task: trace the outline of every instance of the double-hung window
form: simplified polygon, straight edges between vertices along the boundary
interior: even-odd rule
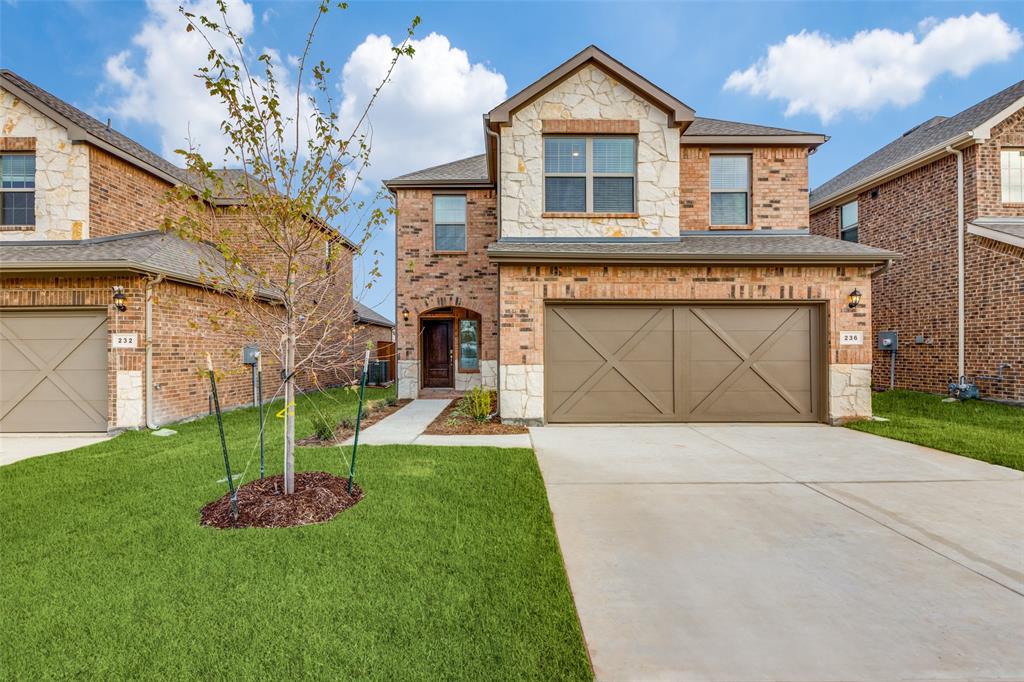
[[[1017,148],[1013,149],[1001,149],[1000,154],[1001,188],[1001,198],[1003,203],[1024,203],[1024,149]]]
[[[466,195],[438,195],[433,196],[433,230],[434,250],[438,252],[465,252],[467,248]]]
[[[840,236],[843,241],[858,242],[858,205],[857,200],[849,203],[842,205],[840,209]]]
[[[751,157],[747,155],[731,154],[733,155],[711,155],[710,160],[710,224],[714,226],[747,226],[750,222],[750,175]]]
[[[0,179],[0,226],[35,226],[35,156],[31,154],[1,154],[0,165],[2,172]]]
[[[544,211],[551,213],[631,214],[636,211],[635,191],[636,179],[636,138],[629,136],[609,136],[584,137],[568,136],[544,136]]]

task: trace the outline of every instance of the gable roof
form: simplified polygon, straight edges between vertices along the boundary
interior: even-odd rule
[[[988,138],[994,125],[1024,106],[1024,79],[949,118],[938,116],[929,119],[811,191],[810,202],[812,210],[827,203],[831,204],[863,189],[910,170],[945,154],[945,148]]]
[[[34,108],[47,114],[67,128],[70,139],[87,141],[173,184],[182,183],[188,184],[184,171],[135,141],[8,69],[1,69],[0,74],[0,85]]]
[[[358,322],[366,324],[390,328],[392,328],[396,325],[391,321],[371,308],[357,301],[354,304],[354,313]]]
[[[513,112],[574,73],[588,63],[594,64],[649,100],[667,112],[669,116],[669,125],[686,126],[694,117],[694,110],[670,94],[595,46],[590,45],[536,81],[498,105],[485,116],[492,129],[508,123]]]

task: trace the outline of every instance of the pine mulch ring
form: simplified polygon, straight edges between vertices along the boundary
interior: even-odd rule
[[[295,489],[292,495],[283,495],[283,476],[279,475],[252,481],[241,486],[237,492],[238,518],[232,518],[229,493],[203,507],[201,511],[201,524],[222,529],[233,528],[279,528],[321,523],[328,521],[341,512],[353,506],[363,498],[363,491],[355,484],[350,495],[347,490],[348,480],[323,471],[295,472]]]

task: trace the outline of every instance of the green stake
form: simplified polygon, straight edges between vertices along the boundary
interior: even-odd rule
[[[237,519],[237,495],[234,487],[228,452],[222,418],[212,360],[211,355],[207,353],[208,372],[211,385],[211,395],[216,414],[221,442],[228,487],[229,487],[232,516]]]
[[[357,417],[355,426],[353,447],[351,459],[349,476],[347,489],[351,495],[356,465],[356,460],[363,403],[366,384],[370,351],[368,348],[365,352],[363,369],[361,378],[359,398],[357,409]]]

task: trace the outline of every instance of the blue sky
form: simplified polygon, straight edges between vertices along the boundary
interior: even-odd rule
[[[333,65],[340,80],[344,64],[351,63],[352,81],[340,89],[356,103],[366,96],[356,76],[374,73],[373,58],[388,43],[366,39],[370,34],[400,39],[411,16],[422,16],[417,39],[436,34],[392,86],[417,97],[390,94],[374,121],[380,154],[371,175],[384,177],[483,151],[479,116],[505,94],[510,95],[592,42],[696,109],[698,115],[822,132],[832,137],[811,159],[812,187],[934,114],[953,114],[1024,77],[1020,32],[1024,29],[1024,3],[759,3],[353,2],[348,11],[331,13],[321,29],[316,53]],[[172,7],[139,2],[0,0],[0,63],[100,118],[112,117],[114,126],[166,156],[185,136],[185,119],[199,132],[216,114],[187,81],[192,54],[185,44]],[[283,56],[297,52],[312,17],[312,4],[297,2],[249,2],[249,46],[275,49]],[[363,299],[389,316],[393,314],[392,232],[376,237],[373,244],[386,252],[384,277]],[[723,87],[734,73],[732,89]]]

